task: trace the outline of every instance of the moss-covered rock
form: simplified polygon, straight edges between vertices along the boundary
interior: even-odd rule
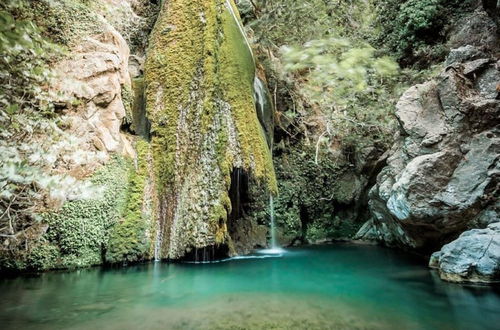
[[[107,263],[122,263],[133,262],[148,259],[152,243],[151,236],[148,232],[150,220],[144,210],[144,204],[147,197],[145,190],[147,186],[148,174],[148,163],[149,146],[146,141],[140,140],[136,143],[137,155],[137,169],[132,168],[129,172],[128,185],[126,196],[126,200],[122,218],[118,222],[112,229],[109,240],[105,258]]]
[[[0,257],[0,268],[14,271],[25,270],[38,270],[86,267],[102,263],[102,253],[106,248],[110,231],[120,218],[126,198],[127,186],[127,176],[131,163],[122,158],[117,157],[108,164],[97,171],[89,180],[95,185],[101,187],[102,191],[90,198],[70,201],[66,202],[60,210],[40,214],[40,224],[37,229],[33,228],[27,230],[22,234],[31,236],[31,238],[22,249],[1,252]]]
[[[165,258],[180,258],[192,249],[229,244],[231,239],[228,234],[226,221],[231,209],[231,201],[228,194],[233,168],[242,168],[260,183],[262,191],[276,191],[276,184],[270,152],[256,114],[253,96],[253,87],[255,68],[252,52],[247,42],[233,1],[211,0],[196,1],[174,0],[165,3],[151,37],[145,71],[147,112],[152,124],[151,130],[156,182],[158,189],[158,215],[161,226],[161,256]]]
[[[286,245],[296,242],[314,242],[327,239],[341,239],[353,237],[363,222],[357,218],[360,214],[359,206],[362,202],[362,191],[367,185],[366,173],[359,173],[347,159],[325,152],[321,156],[320,162],[315,163],[315,147],[301,142],[294,144],[282,141],[275,146],[274,162],[278,179],[279,195],[274,199],[275,219],[278,228],[280,244]],[[267,214],[261,214],[257,213],[253,214],[262,221],[266,221]],[[260,202],[266,205],[267,199]]]

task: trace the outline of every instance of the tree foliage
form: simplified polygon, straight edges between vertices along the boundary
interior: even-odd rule
[[[314,108],[318,108],[323,123],[321,137],[327,140],[341,142],[347,145],[356,143],[359,148],[366,141],[372,143],[387,140],[392,132],[390,108],[395,98],[392,89],[394,78],[398,71],[398,65],[388,57],[379,57],[375,55],[375,49],[367,44],[356,45],[346,39],[334,38],[310,41],[301,47],[283,47],[284,70],[287,74],[288,79],[298,81],[299,90]]]
[[[17,249],[21,245],[28,250],[28,236],[24,233],[41,219],[35,214],[47,207],[59,206],[66,200],[89,196],[95,192],[89,183],[82,183],[73,177],[62,174],[56,170],[102,161],[105,155],[81,150],[81,141],[64,130],[68,125],[67,119],[56,112],[48,88],[51,78],[48,62],[62,54],[62,49],[43,36],[41,30],[31,21],[16,18],[15,14],[27,6],[25,1],[8,1],[0,5],[0,83],[0,235],[3,249]]]
[[[308,1],[300,0],[276,0],[272,1],[260,0],[240,0],[240,7],[243,13],[247,18],[247,24],[255,33],[257,43],[265,47],[271,46],[298,45],[312,40],[337,36],[355,36],[360,37],[371,32],[369,26],[373,20],[373,11],[369,2],[362,0],[312,0]]]
[[[313,137],[318,152],[320,147],[333,146],[337,148],[356,148],[377,143],[387,146],[391,139],[394,122],[391,112],[400,91],[397,75],[399,71],[396,63],[368,42],[376,39],[377,34],[374,2],[357,0],[344,1],[332,0],[294,1],[290,0],[262,1],[253,0],[245,5],[241,3],[249,25],[255,33],[255,39],[261,49],[261,58],[272,83],[271,90],[275,90],[280,122],[291,123],[309,137]]]
[[[377,24],[381,30],[377,41],[382,47],[386,47],[395,54],[399,61],[406,66],[419,62],[420,67],[424,67],[442,60],[448,51],[444,44],[446,33],[446,27],[453,21],[455,17],[471,7],[475,1],[471,0],[385,0],[376,2]]]

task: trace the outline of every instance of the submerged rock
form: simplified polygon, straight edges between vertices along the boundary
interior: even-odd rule
[[[486,229],[475,229],[464,232],[459,238],[450,243],[443,246],[441,250],[433,254],[429,263],[429,267],[438,269],[441,279],[453,282],[464,282],[483,283],[500,282],[500,221],[489,225]]]

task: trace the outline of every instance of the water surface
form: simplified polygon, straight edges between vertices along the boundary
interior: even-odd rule
[[[498,289],[485,287],[467,287],[442,282],[419,261],[406,254],[371,246],[334,245],[291,249],[281,257],[241,259],[211,264],[171,264],[157,263],[118,269],[91,269],[65,273],[48,273],[35,277],[21,277],[0,280],[0,329],[7,329],[422,329],[497,329],[500,324],[500,294]]]

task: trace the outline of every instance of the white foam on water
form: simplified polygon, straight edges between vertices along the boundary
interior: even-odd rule
[[[271,255],[281,255],[287,252],[283,249],[279,247],[272,247],[274,248],[257,250],[256,253],[260,254]]]

